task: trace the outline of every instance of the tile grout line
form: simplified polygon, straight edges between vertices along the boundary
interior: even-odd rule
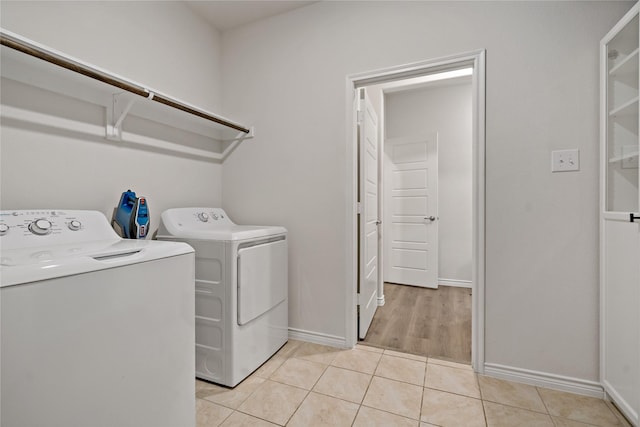
[[[423,377],[423,383],[421,397],[420,410],[418,416],[418,427],[420,427],[420,426],[422,422],[422,417],[424,406],[425,388],[426,384],[426,380],[428,365],[428,360],[427,358],[427,363],[425,363],[425,367]]]
[[[369,390],[372,381],[375,374],[371,374],[371,377],[370,377],[366,388],[361,400],[360,404],[358,405],[358,409],[355,416],[353,421],[352,421],[351,425],[352,427],[355,423],[356,419],[357,419],[364,402],[366,396]]]
[[[288,418],[284,424],[282,424],[282,426],[286,426],[300,409],[300,408],[305,401],[308,397],[311,392],[311,390],[308,390],[307,393],[300,403],[293,412]]]
[[[408,353],[404,353],[400,351],[394,350],[386,349],[380,354],[383,354],[392,357],[396,357],[405,359],[410,360],[418,361],[427,363],[428,361],[428,357],[426,356],[415,355]],[[396,354],[390,354],[387,352],[392,352]],[[424,361],[418,358],[423,358],[424,357]],[[412,356],[413,357],[408,357],[408,356]],[[403,355],[408,355],[406,356]]]
[[[519,410],[530,412],[536,414],[547,415],[551,417],[553,416],[550,413],[546,412],[542,412],[509,404],[488,399],[482,399],[483,404],[485,402],[502,406]],[[561,418],[565,418],[563,417],[558,417]],[[577,420],[573,420],[571,421],[575,421]]]
[[[487,417],[486,409],[484,404],[484,400],[481,399],[480,401],[482,409],[484,420],[485,427],[489,425]]]
[[[547,412],[547,414],[551,420],[554,426],[557,426],[557,424],[554,418],[554,417],[550,412],[548,407],[545,401],[540,392],[540,387],[536,386],[534,386],[535,389]],[[575,422],[580,422],[586,425],[597,427],[599,426],[595,425],[583,422],[584,421],[579,421],[568,418],[557,416],[556,415],[555,418],[558,418]]]
[[[436,391],[439,392],[450,394],[457,396],[463,397],[480,401],[484,401],[480,398],[475,397],[458,393],[453,392],[451,391],[443,390],[431,387],[425,387],[427,386],[423,387],[423,388]],[[492,402],[495,403],[497,402]],[[504,405],[507,406],[509,405]]]
[[[350,403],[358,405],[362,405],[362,403],[367,392],[373,376],[372,374],[368,374],[356,371],[354,371],[334,366],[330,365],[327,368],[331,367],[335,369],[340,369],[344,370],[358,374],[370,376],[368,383],[362,398],[360,402],[356,402],[352,401],[339,397],[328,394],[324,392],[312,389],[314,393],[330,397]],[[315,389],[315,384],[314,387]]]
[[[295,353],[286,359],[295,358],[299,360],[309,361],[310,362],[320,364],[324,366],[324,368],[321,374],[311,387],[307,392],[307,393],[290,417],[289,417],[284,425],[285,427],[300,409],[300,408],[309,396],[319,381],[326,372],[331,364],[337,356],[337,354],[333,357],[329,363],[325,365],[324,363],[314,362],[300,357],[296,357]],[[356,412],[356,417],[359,410],[360,406]],[[344,399],[338,399],[347,402],[349,402]],[[327,397],[337,398],[333,396],[329,396]],[[326,395],[321,393],[317,394]],[[289,385],[288,383],[284,385]],[[348,403],[353,403],[352,401]],[[355,423],[355,417],[354,420]]]
[[[295,385],[287,384],[270,378],[275,374],[275,372],[278,370],[289,360],[293,358],[300,360],[311,362],[307,360],[305,359],[295,357],[295,355],[302,345],[298,343],[290,352],[287,356],[281,355],[285,360],[276,368],[273,371],[268,377],[264,379],[263,383],[258,386],[243,402],[247,400],[253,394],[268,381],[287,386],[293,387],[305,391],[306,393],[304,397],[301,401],[296,407],[292,414],[290,415],[282,426],[286,426],[287,424],[299,409],[302,404],[306,399],[311,391]],[[259,417],[257,417],[254,415],[243,412],[238,410],[238,411],[247,415],[255,417],[274,424],[279,424]],[[319,378],[324,374],[327,365],[322,364],[317,362],[312,362],[313,363],[324,365],[325,367],[322,373]],[[277,355],[280,350],[276,353]],[[315,384],[311,387],[315,386]]]
[[[485,402],[480,384],[479,378],[477,373],[473,373],[475,381],[475,382],[477,386],[480,397],[480,401],[483,413],[485,426],[489,426],[488,422],[485,405],[484,402]]]
[[[431,364],[450,368],[474,372],[471,366],[472,365],[468,365],[461,363],[455,362],[451,362],[441,359],[440,359],[429,357],[427,361],[428,364]],[[437,360],[441,362],[445,362],[446,363],[431,362],[428,360]],[[465,367],[459,366],[451,366],[453,364],[462,365]]]
[[[353,420],[350,425],[352,427],[355,423],[356,419],[358,418],[358,414],[359,414],[362,407],[362,405],[358,405],[358,408],[355,415]]]
[[[605,403],[614,414],[622,426],[623,427],[626,425],[631,426],[632,426],[631,422],[630,422],[618,407],[613,400],[609,400],[603,399]]]
[[[368,385],[358,409],[352,425],[354,424],[358,414],[363,406],[372,409],[387,413],[388,414],[412,420],[411,418],[392,412],[380,408],[376,408],[363,404],[366,397],[372,382],[375,377],[387,379],[387,378],[375,375],[375,371],[376,372],[382,358],[383,353],[378,353],[382,356],[378,360],[375,367],[370,379]],[[419,427],[421,422],[420,419],[420,414],[417,420]],[[353,372],[358,372],[360,371],[355,371],[348,369]],[[409,384],[408,382],[404,384]]]
[[[286,426],[297,412],[298,412],[301,406],[309,395],[311,391],[302,388],[279,382],[280,381],[270,380],[282,384],[294,387],[299,388],[306,391],[306,393],[304,397],[296,407],[292,413],[286,420],[282,426]],[[304,359],[295,357],[295,354],[299,351],[303,344],[298,344],[295,348],[291,350],[291,354],[285,357],[285,361],[269,376],[269,378],[289,360],[293,358],[300,360],[306,360]],[[324,375],[324,369],[323,372]]]
[[[241,414],[245,415],[267,422],[271,424],[278,425],[278,424],[266,419],[259,416],[258,416],[244,412],[238,409],[239,410],[234,410],[234,412],[237,412]]]
[[[539,414],[547,415],[551,418],[552,416],[540,394],[537,386],[530,386],[536,389],[536,394],[540,400],[543,405],[545,412],[543,412],[526,407],[518,406],[514,404],[502,402],[497,400],[498,399],[493,400],[487,397],[484,397],[482,386],[479,385],[481,396],[482,401],[507,407]],[[481,375],[476,375],[480,384],[479,379]],[[529,384],[516,383],[521,384],[525,386]],[[505,380],[497,379],[503,381],[509,381]],[[492,378],[491,376],[486,378]]]
[[[540,392],[539,387],[535,386],[534,387],[538,396],[543,404],[544,407],[547,413],[551,419],[554,426],[556,426],[556,422],[553,419],[553,417],[549,410],[549,409],[541,393]]]
[[[476,397],[452,391],[435,388],[427,385],[427,375],[429,366],[427,364],[427,370],[425,373],[425,379],[424,388],[428,388],[428,389],[451,394],[464,397],[470,398],[483,401],[482,396],[476,372],[472,372],[474,376],[480,397]],[[446,368],[456,369],[456,368],[444,366]],[[443,366],[442,364],[437,366]]]

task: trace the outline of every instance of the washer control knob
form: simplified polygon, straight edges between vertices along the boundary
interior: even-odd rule
[[[82,225],[80,221],[76,220],[73,220],[68,223],[68,228],[73,231],[76,231],[80,229]]]
[[[45,219],[39,219],[34,221],[29,225],[29,229],[33,234],[40,235],[45,235],[51,232],[52,225],[51,222]]]
[[[214,220],[218,220],[218,215],[214,213],[213,216],[213,218]]]
[[[208,222],[209,218],[209,216],[204,212],[200,212],[202,213],[198,213],[198,219],[202,221],[203,222]]]
[[[9,230],[9,226],[6,226],[8,225],[2,223],[1,225],[0,223],[0,236],[7,234]]]

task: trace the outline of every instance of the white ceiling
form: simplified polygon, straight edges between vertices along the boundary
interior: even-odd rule
[[[202,16],[216,28],[221,32],[246,24],[262,19],[290,11],[294,9],[314,3],[316,1],[270,0],[227,0],[189,1],[185,0],[185,3],[197,13]]]

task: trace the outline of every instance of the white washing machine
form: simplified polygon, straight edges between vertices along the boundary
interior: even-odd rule
[[[195,426],[194,305],[193,300],[194,250],[186,244],[154,241],[123,240],[118,237],[103,214],[95,211],[57,210],[34,210],[30,211],[0,211],[0,289],[1,347],[0,425],[8,427],[35,426],[103,427],[124,426]]]
[[[196,252],[195,269],[196,377],[231,387],[235,386],[271,357],[288,339],[288,273],[287,230],[282,227],[242,226],[234,224],[221,208],[176,208],[163,212],[157,238],[161,240],[182,241],[194,247]]]

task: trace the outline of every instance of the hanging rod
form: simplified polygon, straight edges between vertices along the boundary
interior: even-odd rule
[[[236,130],[246,134],[251,134],[250,129],[224,118],[199,109],[172,98],[131,82],[89,65],[60,54],[5,30],[0,28],[0,43],[5,46],[69,70],[137,95],[182,111]]]

